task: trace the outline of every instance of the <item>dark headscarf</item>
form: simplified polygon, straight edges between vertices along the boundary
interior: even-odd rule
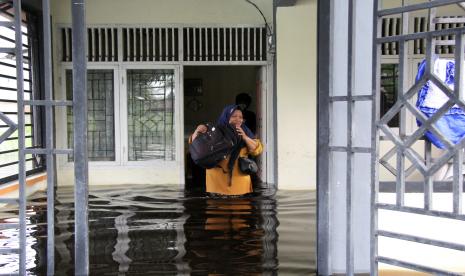
[[[233,113],[237,110],[241,110],[238,105],[227,105],[223,110],[218,120],[217,124],[220,125],[227,126],[229,125],[229,121]],[[242,140],[241,142],[236,145],[233,149],[230,154],[230,158],[228,163],[229,177],[229,185],[231,185],[232,176],[232,172],[234,165],[235,161],[238,157],[241,149],[242,147],[246,146],[244,141]],[[243,123],[242,122],[241,127],[245,133],[248,137],[253,139],[256,137],[255,136],[251,130]]]
[[[217,124],[225,126],[227,126],[232,115],[236,110],[241,110],[238,105],[227,105],[223,110],[218,120]],[[245,133],[248,137],[254,139],[255,137],[254,133],[243,123],[242,122],[241,127]]]

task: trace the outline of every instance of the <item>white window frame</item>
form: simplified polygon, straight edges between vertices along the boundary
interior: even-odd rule
[[[121,151],[121,126],[117,123],[120,121],[121,113],[116,106],[119,106],[120,92],[119,81],[120,79],[118,67],[117,65],[106,64],[87,64],[87,70],[113,70],[114,81],[114,123],[115,143],[114,147],[115,153],[115,161],[93,161],[89,160],[89,167],[92,168],[92,167],[109,166],[121,165],[122,160]],[[66,99],[66,70],[72,70],[72,64],[66,64],[62,66],[61,73],[60,81],[61,87],[61,98]],[[62,145],[72,148],[72,145],[68,145],[68,140],[67,119],[66,117],[61,126],[61,129],[64,130],[64,135],[58,137],[56,138],[61,139]],[[66,167],[70,167],[74,165],[74,161],[70,161],[66,158],[64,166]],[[67,117],[67,113],[65,109],[64,111],[62,111],[65,115]]]
[[[182,95],[180,88],[180,79],[179,66],[172,65],[146,64],[137,64],[124,64],[119,68],[121,91],[122,91],[119,104],[120,112],[122,156],[122,165],[125,166],[148,167],[155,167],[163,169],[173,169],[183,167],[181,163],[182,149],[181,133],[176,133],[183,128],[181,128],[182,125],[180,113],[182,109],[180,104]],[[175,142],[175,159],[171,161],[159,160],[131,161],[128,160],[128,118],[127,95],[127,70],[145,70],[143,69],[154,70],[158,69],[162,70],[166,69],[174,71],[174,95],[175,99],[174,106],[174,120]]]

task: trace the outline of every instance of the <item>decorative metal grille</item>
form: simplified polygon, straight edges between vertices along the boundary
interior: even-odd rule
[[[18,121],[18,109],[17,74],[16,57],[14,52],[2,52],[0,55],[0,180],[7,181],[17,178],[18,170],[18,154],[19,150],[17,125]],[[33,83],[32,62],[32,44],[35,38],[36,34],[31,31],[30,25],[34,18],[30,15],[24,12],[22,16],[23,23],[22,38],[24,80],[23,84],[24,90],[24,100],[30,100],[34,98],[33,91],[35,91]],[[0,21],[5,23],[0,25],[0,47],[14,48],[15,44],[14,15],[11,3],[3,3],[0,12]],[[28,148],[39,146],[40,141],[40,137],[36,137],[34,126],[34,117],[37,109],[30,106],[25,106],[24,112],[25,116],[25,146]],[[39,155],[26,155],[26,169],[28,173],[43,169],[44,164]]]
[[[391,36],[398,35],[400,34],[401,18],[397,17],[390,17],[388,18],[384,18],[383,17],[381,31],[382,29],[382,37],[387,37]],[[398,42],[392,42],[390,43],[385,43],[383,44],[381,49],[382,51],[382,55],[397,55],[398,53]]]
[[[178,28],[122,28],[122,39],[123,61],[179,61],[179,45]]]
[[[87,78],[88,112],[88,129],[87,133],[88,153],[89,160],[94,161],[115,161],[115,156],[114,105],[114,76],[112,70],[88,70]],[[68,143],[69,147],[73,147],[73,111],[71,107],[67,107]],[[66,76],[67,95],[68,99],[72,99],[72,71],[67,69]],[[68,158],[69,162],[73,160],[73,156],[71,153]]]
[[[261,26],[251,26],[249,27],[124,27],[114,28],[92,27],[87,28],[87,50],[89,62],[107,62],[118,61],[118,53],[121,52],[121,61],[126,62],[177,62],[181,61],[192,62],[201,62],[210,61],[219,62],[223,61],[230,62],[244,62],[267,61],[267,35],[266,28]],[[72,46],[71,36],[72,38],[71,28],[64,27],[60,29],[62,62],[71,62]]]
[[[387,238],[412,242],[418,244],[433,246],[456,250],[465,251],[465,245],[452,242],[443,242],[436,239],[421,237],[405,233],[380,229],[378,225],[378,209],[386,210],[413,215],[420,215],[424,218],[445,218],[465,221],[465,215],[462,207],[463,197],[463,150],[465,146],[465,138],[453,144],[439,129],[436,123],[454,107],[465,111],[465,104],[463,100],[463,79],[465,39],[463,25],[456,25],[465,20],[452,17],[435,17],[437,7],[461,2],[459,1],[439,1],[439,0],[376,11],[374,30],[378,30],[374,40],[375,60],[379,61],[382,53],[381,47],[386,44],[398,43],[399,65],[398,96],[393,106],[379,118],[378,103],[381,85],[380,64],[375,62],[373,70],[374,103],[373,142],[373,187],[372,246],[372,268],[371,275],[378,275],[378,264],[383,263],[438,275],[462,275],[457,272],[435,268],[427,264],[414,263],[389,256],[384,256],[378,252],[378,238]],[[444,94],[445,102],[434,114],[428,117],[410,102],[417,97],[418,92],[426,83],[433,84]],[[448,188],[451,198],[449,210],[439,210],[433,206],[433,195],[437,192],[433,178],[436,172],[449,162],[452,166],[453,174],[452,181],[442,181]],[[408,28],[409,25],[401,26],[401,32],[395,36],[385,38],[375,24],[380,24],[385,16],[402,16],[404,24],[408,24],[409,13],[428,9],[428,18],[432,19],[429,25],[425,17],[414,20],[415,28]],[[395,176],[395,202],[379,202],[378,196],[380,183],[377,171],[380,164]],[[434,73],[435,53],[447,54],[454,53],[455,71],[451,73],[455,78],[447,84]],[[424,75],[413,84],[409,83],[409,47],[411,41],[415,41],[414,54],[425,54],[426,67]],[[415,170],[421,175],[420,188],[423,195],[423,206],[412,207],[406,204],[406,194],[412,183],[407,179]],[[446,147],[439,156],[433,156],[430,142],[423,137],[428,130]],[[380,133],[395,146],[379,159],[378,138]],[[411,113],[421,125],[411,133],[406,132],[406,113]],[[387,125],[397,115],[400,119],[398,133]],[[421,140],[425,141],[424,155],[414,150],[413,145]],[[396,157],[396,165],[392,165],[388,162],[391,157]],[[452,82],[454,89],[449,87]]]
[[[129,161],[152,160],[164,160],[169,161],[174,160],[175,156],[174,117],[174,70],[127,70],[128,109],[128,125]]]
[[[435,30],[440,30],[458,28],[465,26],[465,17],[461,16],[444,16],[442,17],[438,17],[434,19],[435,25]],[[401,27],[402,25],[400,17],[387,17],[382,18],[381,37],[397,36],[401,34]],[[449,35],[444,35],[436,38],[436,43],[435,54],[454,54],[454,45],[450,45],[447,41],[454,40],[454,34]],[[418,16],[413,18],[413,21],[411,25],[413,29],[413,33],[426,32],[429,30],[427,17],[423,16]],[[381,54],[385,56],[394,55],[398,55],[399,53],[398,42],[390,42],[388,43],[383,43],[381,49]],[[424,55],[426,50],[426,43],[425,39],[415,39],[413,42],[413,49],[408,51],[416,55]]]
[[[184,61],[264,61],[267,59],[266,54],[266,49],[267,45],[266,40],[266,29],[255,27],[201,27],[197,28],[183,28],[184,54]]]
[[[87,28],[87,47],[86,51],[88,60],[90,62],[107,62],[118,61],[118,35],[117,28],[104,28],[94,27],[92,28]],[[72,32],[71,28],[62,28],[61,31],[61,60],[64,62],[72,62]]]

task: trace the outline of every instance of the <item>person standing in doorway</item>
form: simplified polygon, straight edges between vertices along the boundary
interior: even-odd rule
[[[246,126],[254,133],[256,133],[256,115],[253,111],[247,110],[250,106],[252,100],[251,96],[247,93],[241,93],[236,96],[235,102],[236,100],[236,105],[238,105],[242,111],[245,123]]]
[[[232,150],[227,158],[219,162],[217,166],[206,170],[206,192],[213,195],[228,196],[238,196],[254,192],[253,191],[251,175],[244,173],[240,170],[238,161],[239,157],[257,156],[263,152],[263,146],[259,139],[256,139],[254,134],[244,123],[243,113],[238,105],[229,105],[225,107],[218,120],[217,125],[231,125],[235,128],[241,140]],[[189,143],[195,140],[200,133],[205,133],[208,128],[204,125],[199,125],[189,139]]]

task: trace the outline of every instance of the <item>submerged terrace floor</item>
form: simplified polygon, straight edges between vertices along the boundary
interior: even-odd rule
[[[90,274],[95,275],[275,275],[315,275],[316,240],[315,191],[279,191],[275,193],[268,188],[249,197],[229,199],[210,198],[200,191],[184,191],[175,186],[133,185],[129,186],[95,187],[90,189],[89,208]],[[74,234],[73,191],[71,186],[57,189],[55,238],[56,248],[55,259],[56,275],[74,275]],[[30,275],[43,275],[46,270],[46,194],[38,191],[31,199],[28,208],[27,268]],[[13,273],[18,270],[18,254],[0,255],[0,273]],[[2,247],[18,247],[17,229],[1,231],[0,242]],[[0,221],[12,222],[18,210],[12,207],[0,209]]]

